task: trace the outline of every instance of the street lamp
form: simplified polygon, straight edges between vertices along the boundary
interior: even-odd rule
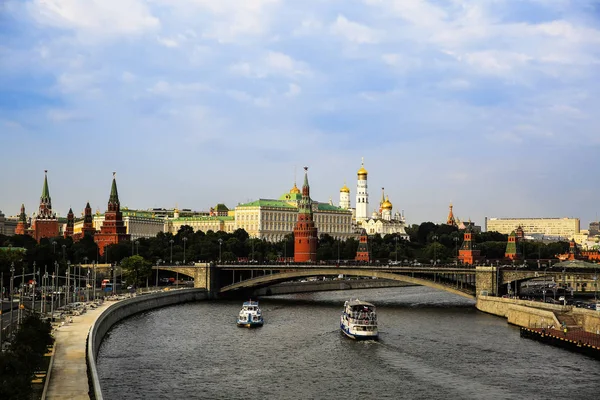
[[[432,238],[433,242],[434,252],[434,261],[437,260],[437,248],[436,243],[437,245],[438,236],[436,235],[435,234]]]
[[[67,264],[66,277],[67,286],[66,291],[66,300],[67,304],[69,302],[70,282],[70,260]],[[75,302],[75,288],[74,286],[73,295],[73,302]]]
[[[159,258],[156,262],[156,289],[154,290],[158,290],[158,267],[161,261],[162,262],[161,258],[160,260]],[[172,243],[172,240],[171,241]]]
[[[169,241],[170,245],[170,265],[174,264],[173,263],[173,246],[174,240],[172,239]]]
[[[455,249],[456,261],[457,266],[458,264],[458,243],[459,239],[456,235],[453,239],[453,240],[455,243]]]
[[[184,247],[183,258],[183,265],[186,265],[186,243],[188,239],[189,238],[185,237],[181,240],[183,240]]]
[[[54,298],[55,278],[55,274],[53,271],[51,285],[52,290],[51,295],[51,319],[53,322],[54,316]]]
[[[13,307],[14,303],[13,300],[14,280],[14,274],[15,270],[14,265],[14,261],[13,263],[12,261],[10,270],[11,274],[10,291],[10,320],[11,334],[13,330]]]
[[[90,286],[89,282],[90,278],[90,271],[88,267],[86,277],[86,288],[87,302],[91,301],[90,300],[90,290],[89,292]]]
[[[222,253],[221,252],[221,248],[223,241],[220,237],[218,240],[219,246],[219,262],[220,264],[222,259],[221,257]]]
[[[396,265],[398,262],[398,243],[399,237],[397,236],[394,237],[395,245],[395,259]]]
[[[64,244],[60,247],[62,247],[63,255],[63,261],[65,261],[66,257],[66,245]]]
[[[21,325],[23,317],[23,307],[24,307],[23,303],[23,299],[25,292],[25,278],[24,280],[25,274],[25,265],[23,265],[22,268],[22,274],[21,287],[19,299],[18,321],[18,325]]]

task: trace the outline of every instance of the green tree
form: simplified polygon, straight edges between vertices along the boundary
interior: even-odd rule
[[[148,261],[146,261],[143,257],[136,255],[122,259],[121,266],[123,269],[123,276],[125,279],[127,284],[132,284],[136,286],[136,287],[140,287],[152,273],[152,264]]]

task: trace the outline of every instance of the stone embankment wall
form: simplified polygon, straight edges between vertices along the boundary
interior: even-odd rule
[[[320,291],[344,290],[357,289],[396,287],[415,286],[414,284],[405,282],[376,279],[353,279],[349,280],[316,281],[304,282],[284,283],[270,286],[266,288],[257,289],[253,295],[260,296],[278,295]]]
[[[102,400],[103,398],[96,367],[96,357],[102,341],[106,334],[114,324],[132,315],[152,309],[183,303],[207,299],[208,295],[206,289],[182,289],[139,296],[114,303],[102,313],[92,325],[88,334],[87,353],[88,373],[90,384],[90,398],[98,400]]]
[[[577,322],[586,332],[597,333],[600,328],[600,312],[591,310],[577,308],[570,306],[566,306],[530,301],[496,297],[490,296],[478,296],[476,304],[476,308],[481,311],[491,314],[507,318],[508,323],[523,327],[531,328],[552,325],[559,328],[560,324],[555,313],[565,314],[573,316]]]

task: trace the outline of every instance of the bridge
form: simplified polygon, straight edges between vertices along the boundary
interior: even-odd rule
[[[336,277],[340,275],[358,277],[372,277],[405,282],[434,288],[472,299],[482,294],[500,296],[515,290],[520,294],[520,287],[523,282],[536,278],[545,277],[558,282],[564,279],[564,270],[543,270],[535,268],[526,269],[507,266],[409,266],[326,264],[232,264],[196,263],[192,265],[160,265],[152,268],[193,277],[195,288],[206,288],[212,296],[247,296],[255,290],[278,283],[311,277]],[[570,269],[568,274],[579,276],[583,279],[592,279],[593,271]]]

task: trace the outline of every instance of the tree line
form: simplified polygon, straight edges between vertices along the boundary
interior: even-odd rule
[[[142,238],[107,246],[103,255],[99,256],[98,247],[91,236],[76,242],[69,238],[42,239],[39,244],[28,235],[0,236],[0,244],[5,248],[25,248],[25,252],[0,250],[0,272],[4,272],[4,285],[9,277],[11,264],[15,265],[15,277],[21,274],[24,265],[26,274],[32,273],[34,263],[43,276],[45,271],[64,275],[67,264],[92,263],[122,263],[132,256],[139,256],[147,264],[168,264],[218,261],[235,262],[239,259],[272,262],[285,258],[292,258],[294,254],[294,240],[292,232],[281,241],[273,242],[249,237],[245,230],[239,229],[231,233],[220,231],[195,231],[189,226],[182,226],[176,234],[162,232],[151,238]],[[448,225],[425,222],[409,226],[405,229],[411,240],[404,240],[397,234],[369,236],[369,246],[372,260],[384,263],[389,260],[427,262],[438,259],[440,263],[451,263],[455,261],[463,240],[463,231]],[[359,240],[352,238],[342,241],[327,234],[319,235],[317,258],[325,261],[354,260]],[[508,236],[491,231],[473,235],[474,246],[489,260],[503,260]],[[527,259],[553,259],[555,255],[567,252],[569,244],[565,242],[545,242],[521,241],[520,249]],[[138,277],[151,267],[137,265]]]

